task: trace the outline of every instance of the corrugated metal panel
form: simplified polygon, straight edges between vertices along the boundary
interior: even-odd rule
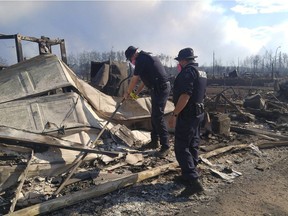
[[[55,130],[64,126],[68,128],[80,126],[84,126],[100,128],[101,120],[95,113],[90,106],[82,97],[75,93],[67,93],[65,94],[59,94],[31,99],[8,102],[4,104],[0,104],[0,123],[1,125],[19,129],[23,129],[34,132],[47,132]],[[50,128],[46,127],[49,121]]]
[[[14,65],[0,72],[0,103],[9,101],[45,92],[55,89],[71,85],[68,80],[65,74],[63,64],[59,60],[57,56],[49,54],[50,55],[40,55],[31,59]]]

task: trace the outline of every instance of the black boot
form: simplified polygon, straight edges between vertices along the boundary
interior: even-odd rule
[[[194,194],[203,192],[204,190],[203,186],[201,184],[198,179],[192,179],[194,180],[189,180],[189,182],[179,196],[180,197],[188,197]]]
[[[152,149],[156,149],[160,146],[159,145],[158,141],[150,141],[149,143],[140,147],[139,150],[144,151],[142,150]]]
[[[189,179],[186,178],[182,176],[175,176],[173,180],[174,182],[178,184],[189,185]]]
[[[154,156],[157,157],[161,158],[165,158],[169,153],[170,152],[170,148],[169,147],[167,148],[160,147],[162,148],[157,152],[156,152]]]

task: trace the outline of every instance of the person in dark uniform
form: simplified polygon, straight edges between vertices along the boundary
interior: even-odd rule
[[[205,95],[207,82],[207,77],[206,72],[199,70],[198,65],[195,61],[196,57],[192,48],[187,48],[180,50],[178,55],[175,59],[179,62],[178,67],[180,71],[174,82],[173,95],[173,101],[175,108],[168,122],[170,127],[175,127],[175,147],[174,145],[175,155],[181,169],[182,176],[180,176],[181,180],[186,183],[186,188],[181,192],[180,196],[189,196],[204,190],[199,180],[199,176],[196,168],[198,163],[198,152],[200,137],[200,127],[204,117],[204,105],[203,103]]]
[[[138,51],[138,48],[133,46],[129,46],[125,52],[126,58],[135,66],[134,73],[131,79],[127,90],[123,97],[128,98],[130,94],[134,89],[140,79],[142,82],[134,93],[137,95],[141,92],[145,85],[151,92],[151,102],[152,106],[151,117],[152,128],[151,137],[151,142],[146,145],[142,146],[141,150],[148,149],[155,149],[159,147],[158,140],[160,140],[161,149],[155,154],[156,157],[165,158],[169,152],[170,148],[169,143],[169,135],[167,127],[164,120],[164,111],[171,89],[170,83],[168,80],[168,75],[166,72],[164,67],[158,58],[144,51]]]

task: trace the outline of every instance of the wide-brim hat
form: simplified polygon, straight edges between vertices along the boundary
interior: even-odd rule
[[[180,50],[177,57],[174,59],[178,61],[180,60],[187,59],[193,59],[199,57],[194,55],[194,50],[191,48],[185,48],[181,50]]]
[[[131,58],[138,48],[137,48],[133,46],[129,46],[126,50],[125,53],[126,59],[128,60],[132,59]]]

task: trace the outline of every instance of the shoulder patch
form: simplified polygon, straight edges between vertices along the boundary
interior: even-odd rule
[[[199,69],[198,73],[199,71],[199,77],[203,78],[207,78],[207,75],[205,71],[200,71]]]

